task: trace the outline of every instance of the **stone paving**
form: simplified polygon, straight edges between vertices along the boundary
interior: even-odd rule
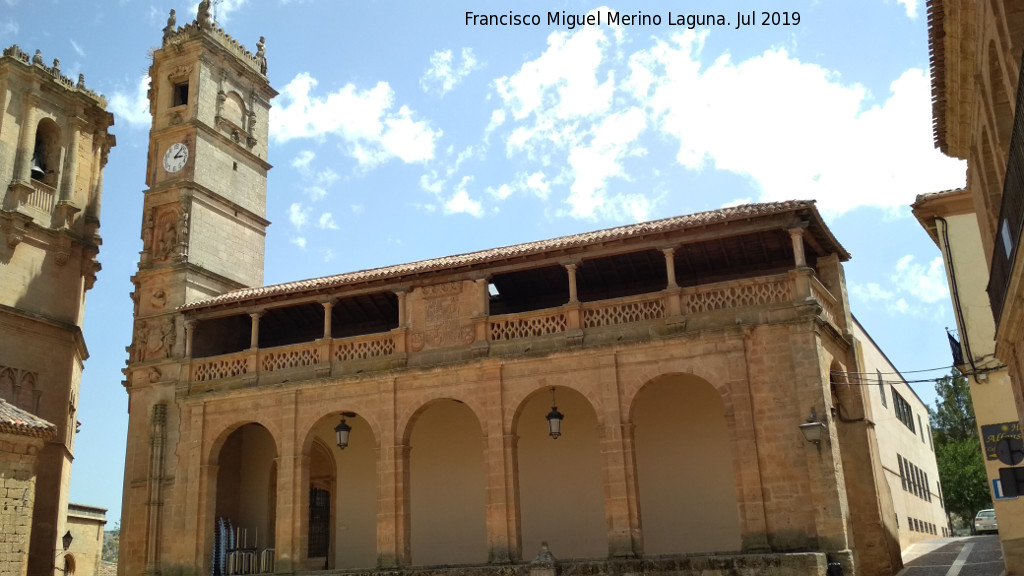
[[[915,544],[904,553],[905,568],[897,576],[1002,576],[1005,572],[998,536],[990,535],[959,538],[939,538]]]

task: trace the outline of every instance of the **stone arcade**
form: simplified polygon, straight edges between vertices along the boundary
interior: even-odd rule
[[[262,40],[254,56],[210,22],[203,2],[197,20],[180,28],[170,21],[150,69],[152,125],[142,229],[144,247],[135,281],[135,329],[126,376],[130,418],[123,502],[120,574],[222,573],[238,565],[254,571],[361,570],[422,571],[424,566],[461,565],[459,573],[525,574],[545,541],[563,573],[734,573],[825,574],[827,561],[842,563],[846,574],[893,574],[901,567],[896,523],[863,387],[846,385],[842,373],[859,371],[863,359],[848,306],[842,264],[848,257],[810,201],[749,205],[484,251],[262,288],[269,100],[276,94],[268,82]],[[551,440],[545,418],[554,405],[564,416],[562,437]],[[819,444],[806,441],[800,428],[810,419],[824,423]],[[351,429],[348,446],[339,450],[334,432],[343,420]]]

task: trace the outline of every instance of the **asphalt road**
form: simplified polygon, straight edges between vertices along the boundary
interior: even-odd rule
[[[1004,573],[1004,568],[998,536],[993,535],[952,538],[939,538],[915,544],[904,553],[905,568],[897,576],[999,576]]]

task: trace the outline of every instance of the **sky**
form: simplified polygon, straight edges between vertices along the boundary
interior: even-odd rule
[[[509,0],[424,2],[420,0],[223,0],[215,5],[218,24],[250,50],[265,35],[269,80],[279,92],[271,111],[265,282],[271,284],[473,251],[751,202],[814,198],[828,225],[853,257],[845,266],[852,311],[897,368],[915,379],[942,376],[952,362],[944,328],[955,327],[941,255],[909,211],[916,194],[963,187],[966,165],[933,149],[925,0],[628,0]],[[194,20],[196,3],[129,0],[0,0],[0,45],[60,59],[62,72],[106,96],[117,140],[104,174],[101,273],[88,298],[84,329],[89,350],[81,390],[70,501],[107,508],[109,527],[119,520],[128,401],[122,382],[132,324],[131,277],[137,268],[150,115],[146,97],[149,54],[159,46],[169,10],[176,9],[178,25]],[[537,26],[475,26],[467,14],[538,15]],[[686,25],[686,15],[721,14],[725,23]],[[608,24],[608,12],[639,17],[640,24]],[[566,20],[601,14],[601,25],[568,26]],[[933,384],[912,385],[926,403],[934,400]],[[756,24],[737,28],[738,16],[754,12]],[[549,13],[566,16],[549,24]]]

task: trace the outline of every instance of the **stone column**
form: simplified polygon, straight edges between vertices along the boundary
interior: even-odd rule
[[[665,248],[661,250],[664,253],[666,261],[667,281],[667,288],[671,289],[678,288],[675,271],[674,262],[674,256],[675,248]]]
[[[296,429],[298,421],[298,392],[293,392],[282,398],[280,409],[281,416],[281,451],[277,458],[278,474],[274,533],[275,557],[275,571],[280,572],[290,572],[299,570],[306,551],[302,528],[304,520],[308,518],[308,494],[310,457],[302,452],[302,440]]]
[[[69,144],[65,156],[65,164],[62,175],[59,196],[59,202],[74,202],[75,183],[77,179],[78,161],[81,132],[82,128],[85,127],[85,122],[77,117],[73,117],[69,123],[70,132],[69,139]]]
[[[189,319],[184,321],[185,339],[185,350],[184,354],[185,358],[191,358],[192,355],[194,334],[197,321],[193,319]]]
[[[486,415],[484,425],[484,453],[486,480],[486,520],[489,563],[509,563],[512,558],[511,536],[508,532],[509,524],[509,516],[512,512],[510,504],[507,499],[508,493],[505,448],[505,437],[506,429],[502,399],[502,377],[500,365],[491,365],[484,369],[480,385],[487,387]]]
[[[20,181],[29,182],[31,178],[31,164],[34,148],[38,122],[35,104],[35,96],[26,94],[23,101],[23,120],[18,148],[17,159],[14,175],[14,181]]]
[[[596,391],[602,396],[604,411],[600,418],[599,430],[604,480],[605,508],[608,533],[609,557],[634,557],[642,552],[639,548],[638,498],[636,494],[629,491],[636,483],[628,478],[627,461],[633,458],[625,456],[626,446],[622,434],[626,423],[622,419],[618,386],[617,361],[614,355],[608,355],[594,360],[600,365],[600,376]]]
[[[259,321],[264,312],[262,311],[257,311],[255,312],[250,312],[251,322],[251,332],[250,349],[254,350],[258,349],[259,337]]]
[[[406,317],[407,299],[408,291],[403,289],[395,290],[394,293],[397,297],[398,305],[398,327],[403,328],[408,327],[408,321]]]
[[[328,300],[321,303],[324,309],[324,320],[323,337],[326,341],[332,338],[332,313],[334,302],[333,300]]]
[[[406,455],[396,441],[395,402],[395,379],[385,379],[378,384],[380,434],[377,461],[378,490],[377,495],[377,568],[387,569],[401,566],[408,556],[403,547],[409,540],[400,538],[400,532],[403,528],[401,517],[404,513],[404,504],[400,497],[402,485],[399,479],[403,472],[402,462]]]
[[[569,303],[577,303],[578,301],[577,284],[576,271],[578,264],[576,263],[564,264],[568,273],[569,293]]]
[[[796,227],[788,229],[788,231],[791,237],[795,259],[795,266],[798,268],[807,267],[803,241],[804,227]]]

